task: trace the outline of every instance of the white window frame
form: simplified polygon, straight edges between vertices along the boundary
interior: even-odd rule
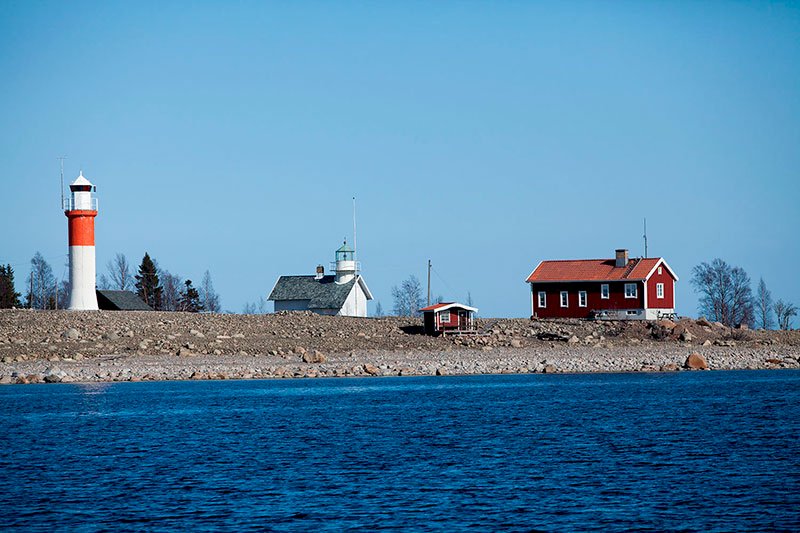
[[[587,291],[579,291],[578,294],[578,303],[579,307],[587,307],[588,303],[588,298]]]
[[[624,287],[625,299],[633,299],[638,297],[638,288],[636,283],[626,283]],[[631,291],[628,290],[632,287],[633,290]]]
[[[658,275],[662,275],[662,266],[659,266],[658,269]]]
[[[656,286],[656,296],[659,300],[664,298],[664,283],[657,283]]]
[[[610,297],[610,288],[609,284],[601,284],[600,292],[601,298],[602,299],[609,299]]]
[[[546,292],[544,291],[539,291],[537,296],[538,300],[538,307],[541,308],[546,308]]]
[[[439,320],[440,324],[443,323],[450,323],[451,319],[451,315],[450,310],[445,310],[447,311],[441,311],[439,314]],[[445,318],[446,315],[446,320]]]
[[[561,291],[560,294],[560,306],[563,308],[568,308],[568,291]]]

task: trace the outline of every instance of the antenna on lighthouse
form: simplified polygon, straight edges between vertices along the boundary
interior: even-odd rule
[[[65,155],[58,157],[60,164],[60,180],[61,202],[61,208],[64,209],[64,159],[66,159]]]
[[[644,218],[644,232],[643,236],[644,242],[644,258],[648,258],[648,250],[647,233],[646,218]]]
[[[358,251],[357,242],[357,237],[356,214],[356,199],[355,195],[352,199],[353,203],[353,247],[354,251],[353,256],[353,260],[357,262],[357,255]]]

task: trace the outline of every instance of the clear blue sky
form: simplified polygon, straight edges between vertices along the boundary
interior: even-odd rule
[[[244,303],[266,295],[280,274],[311,274],[318,263],[328,265],[343,237],[352,235],[351,196],[358,196],[358,243],[365,279],[385,310],[391,308],[391,287],[413,273],[424,282],[427,258],[434,263],[434,293],[462,301],[470,290],[482,316],[528,316],[531,310],[525,278],[541,259],[611,257],[616,246],[642,255],[642,218],[648,219],[651,256],[664,256],[681,277],[677,293],[679,313],[696,314],[696,298],[689,283],[692,266],[719,257],[746,269],[755,282],[762,275],[777,296],[800,304],[800,244],[800,4],[792,2],[371,2],[6,2],[0,6],[0,118],[3,204],[0,261],[13,263],[20,281],[28,275],[30,257],[39,249],[59,276],[66,274],[67,224],[59,205],[57,156],[67,154],[66,175],[71,181],[81,169],[98,186],[97,251],[99,274],[113,254],[123,251],[137,266],[146,250],[166,269],[197,281],[209,268],[225,309],[240,312]]]

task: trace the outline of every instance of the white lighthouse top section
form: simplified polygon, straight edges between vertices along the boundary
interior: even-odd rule
[[[81,170],[79,175],[71,185],[71,187],[74,186],[93,186],[93,185],[89,180],[84,177]]]
[[[79,176],[70,184],[70,197],[65,199],[65,204],[62,208],[66,211],[83,210],[97,211],[98,205],[97,199],[95,195],[96,187],[87,179],[83,175],[81,171]]]
[[[336,283],[340,284],[349,282],[358,274],[359,267],[355,259],[355,252],[352,248],[348,246],[345,239],[344,245],[336,251],[335,269],[336,277]]]

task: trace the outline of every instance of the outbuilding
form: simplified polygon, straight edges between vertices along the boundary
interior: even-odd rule
[[[675,287],[678,277],[663,258],[629,258],[627,249],[617,249],[614,259],[556,260],[542,261],[525,280],[530,283],[532,317],[545,318],[599,318],[653,320],[665,317],[675,317]]]
[[[474,331],[474,315],[479,309],[456,302],[442,302],[420,309],[423,314],[425,334],[434,335],[451,331],[464,332]]]

